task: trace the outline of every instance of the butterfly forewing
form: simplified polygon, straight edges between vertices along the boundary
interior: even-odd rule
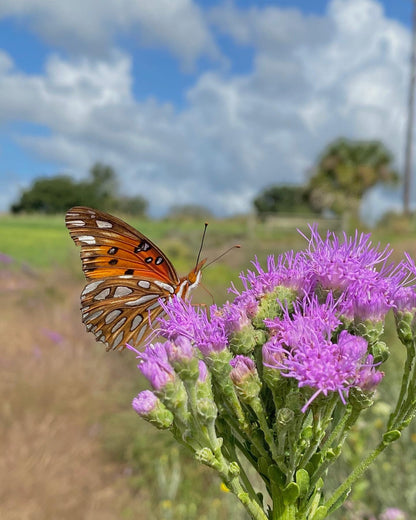
[[[81,246],[81,257],[83,270],[88,282],[81,295],[82,318],[88,330],[93,333],[98,341],[102,341],[108,349],[122,349],[128,343],[138,346],[151,331],[150,324],[162,311],[159,300],[168,298],[177,291],[180,281],[174,267],[160,249],[145,236],[120,219],[106,213],[86,207],[74,207],[67,212],[66,224],[75,243]]]
[[[171,263],[161,250],[145,236],[120,219],[106,213],[86,207],[75,207],[66,212],[66,225],[75,243],[81,246],[81,258],[84,273],[87,279],[103,278],[115,275],[155,276],[155,278],[171,283],[178,284],[180,279]]]

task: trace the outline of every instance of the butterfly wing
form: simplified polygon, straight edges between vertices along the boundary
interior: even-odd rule
[[[150,325],[153,321],[162,311],[159,299],[164,300],[174,292],[173,286],[169,291],[157,282],[124,275],[95,280],[88,283],[81,294],[82,319],[87,329],[95,335],[97,341],[102,341],[106,346],[108,350],[123,349],[126,342],[136,347],[144,340],[151,331]]]
[[[86,207],[74,207],[67,212],[66,224],[75,243],[81,246],[82,267],[88,282],[81,295],[82,318],[88,330],[94,333],[97,340],[105,343],[107,350],[124,348],[126,342],[137,346],[144,340],[150,331],[149,325],[162,311],[158,298],[166,299],[175,293],[180,281],[174,268],[162,251],[145,236],[120,219],[106,213]]]
[[[82,268],[87,279],[103,278],[118,275],[130,275],[150,277],[170,283],[179,284],[179,278],[172,264],[160,249],[145,236],[120,219],[109,214],[86,207],[74,207],[67,212],[65,222],[71,236],[76,244],[81,246],[81,252]]]

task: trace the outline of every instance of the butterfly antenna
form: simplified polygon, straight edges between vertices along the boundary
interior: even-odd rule
[[[213,294],[211,293],[205,285],[201,283],[200,286],[210,297],[212,300],[212,304],[216,303],[215,302]],[[201,306],[204,305],[206,304],[201,304]]]
[[[204,227],[203,236],[202,234],[201,242],[195,266],[195,272],[198,265],[204,242],[206,234],[207,226],[208,228],[208,224],[209,223],[205,222]]]
[[[242,246],[238,245],[234,245],[229,248],[224,252],[214,259],[212,260],[208,263],[204,265],[203,269],[204,269],[213,263],[217,261],[223,257],[231,251],[231,250],[240,248]]]

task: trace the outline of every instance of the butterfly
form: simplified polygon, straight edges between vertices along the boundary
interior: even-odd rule
[[[202,268],[207,259],[199,260],[199,255],[195,266],[187,276],[180,278],[167,256],[152,242],[144,235],[119,218],[98,210],[77,205],[66,212],[65,223],[75,244],[81,246],[80,254],[83,271],[88,282],[81,293],[82,320],[88,330],[94,334],[97,341],[103,342],[108,350],[122,350],[127,343],[138,347],[151,332],[151,324],[163,311],[160,301],[165,301],[176,295],[184,299],[188,298],[191,292],[200,282]]]

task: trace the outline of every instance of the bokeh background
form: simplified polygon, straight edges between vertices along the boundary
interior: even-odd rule
[[[199,466],[164,433],[158,432],[134,415],[129,403],[145,386],[132,353],[106,353],[81,324],[78,298],[84,284],[78,252],[64,226],[64,212],[75,203],[96,207],[119,215],[159,244],[182,275],[194,266],[205,219],[210,222],[203,254],[211,259],[238,242],[241,246],[204,271],[204,285],[193,298],[196,303],[222,303],[228,298],[227,289],[256,254],[263,262],[269,254],[306,246],[297,228],[307,233],[308,223],[318,222],[320,230],[372,231],[374,242],[391,243],[396,261],[405,250],[416,258],[415,181],[404,191],[403,175],[415,143],[406,140],[414,114],[410,103],[413,1],[377,0],[123,0],[52,2],[45,0],[2,0],[0,7],[0,357],[0,518],[8,520],[67,519],[245,519],[244,513],[211,472]],[[399,443],[384,454],[356,488],[336,518],[348,520],[398,520],[392,508],[400,509],[404,519],[416,518],[416,428],[410,427]],[[335,486],[376,440],[397,390],[403,351],[393,340],[392,323],[385,333],[391,352],[376,406],[366,414],[351,439],[344,461],[336,466],[329,484]]]

